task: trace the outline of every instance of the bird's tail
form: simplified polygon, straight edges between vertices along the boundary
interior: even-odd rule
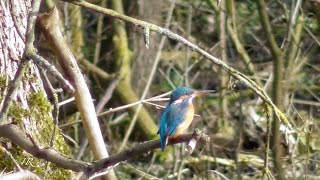
[[[160,146],[162,151],[164,151],[165,148],[167,144],[168,140],[168,136],[164,135],[165,136],[161,136],[160,141]]]

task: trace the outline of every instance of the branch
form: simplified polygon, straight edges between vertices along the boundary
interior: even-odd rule
[[[256,81],[256,83],[260,86],[262,86],[262,82],[260,80],[257,75],[253,64],[251,59],[248,54],[248,53],[245,49],[238,36],[238,34],[237,30],[239,26],[236,26],[235,19],[235,14],[233,5],[234,5],[232,1],[232,17],[231,15],[232,21],[228,20],[227,21],[227,29],[229,32],[230,37],[235,46],[237,50],[237,51],[241,57],[240,59],[242,60],[246,68],[247,72],[251,75],[253,75],[253,77]],[[207,0],[208,5],[217,13],[219,13],[219,10],[217,4],[212,0]]]
[[[272,101],[268,95],[253,81],[242,73],[230,67],[219,59],[211,55],[210,54],[181,36],[174,33],[169,30],[150,23],[139,20],[116,12],[110,9],[105,8],[86,2],[82,0],[61,0],[63,1],[72,3],[88,9],[94,10],[95,11],[106,15],[135,25],[143,28],[148,27],[150,31],[153,31],[157,33],[168,37],[169,38],[184,44],[189,47],[194,51],[198,53],[229,73],[230,75],[243,82],[247,86],[251,89],[262,99],[269,105],[270,105],[275,112],[279,119],[284,123],[291,128],[291,125],[285,116],[277,107]]]
[[[134,147],[123,151],[117,154],[111,156],[105,159],[101,160],[98,161],[93,164],[92,172],[87,173],[90,175],[94,173],[94,172],[98,172],[106,168],[114,165],[118,163],[129,159],[133,157],[135,157],[143,153],[151,151],[160,147],[160,141],[158,140],[151,140],[153,141],[149,141],[141,143]],[[193,133],[187,134],[183,134],[175,138],[169,138],[167,146],[168,145],[172,145],[185,142],[193,142],[193,138],[194,139],[207,143],[210,142],[210,138],[196,129]],[[189,151],[189,148],[186,149]],[[194,147],[189,147],[192,148]]]
[[[42,179],[40,178],[35,174],[27,170],[23,170],[18,172],[2,175],[0,175],[0,179],[4,179],[17,180],[24,180],[24,179],[26,180],[30,179],[34,180],[38,180]]]
[[[11,124],[8,124],[0,126],[0,137],[4,137],[7,138],[35,157],[42,159],[44,159],[53,163],[54,163],[63,168],[72,170],[77,172],[85,170],[90,168],[90,164],[88,163],[83,162],[74,160],[62,155],[53,149],[51,148],[40,148],[33,144],[31,140],[18,128],[18,126]]]
[[[166,40],[165,36],[162,36],[156,55],[155,59],[154,59],[150,74],[149,75],[147,82],[145,86],[142,94],[140,98],[140,101],[146,100],[145,99],[149,91],[152,81],[156,72],[157,67],[160,60],[160,56]],[[136,123],[139,114],[143,104],[139,104],[135,111],[135,112],[128,128],[125,134],[124,138],[120,147],[120,151],[125,147],[130,136]],[[174,0],[170,3],[170,7],[167,14],[166,25],[164,26],[169,27],[171,21],[172,15],[175,5],[175,0]],[[149,43],[149,37],[145,38],[146,46],[148,49]],[[144,29],[149,29],[147,28],[146,28]]]
[[[91,95],[83,76],[77,64],[77,62],[68,45],[67,45],[59,28],[59,23],[60,21],[58,11],[55,7],[54,9],[43,15],[39,19],[39,23],[41,31],[44,35],[47,41],[50,42],[52,48],[64,72],[69,79],[72,84],[75,88],[75,92],[74,94],[79,112],[80,112],[82,121],[86,135],[89,141],[90,146],[95,158],[98,159],[102,159],[108,157],[109,155],[106,148],[100,128],[98,120],[96,114]],[[112,175],[113,171],[110,171],[110,179],[114,179]]]
[[[283,54],[284,54],[277,44],[273,33],[271,27],[269,18],[266,9],[267,7],[264,0],[258,0],[257,2],[259,14],[261,19],[262,25],[266,33],[266,37],[274,57],[273,64],[273,87],[272,91],[273,101],[275,105],[283,109],[283,90],[282,86],[283,74]],[[280,125],[280,122],[276,120],[276,116],[275,115],[272,124],[272,133],[271,146],[273,154],[273,159],[275,171],[277,175],[277,179],[285,179],[284,171],[281,158],[283,157],[281,153],[282,149],[280,145],[280,133],[279,129]]]
[[[17,88],[20,86],[21,80],[27,66],[27,61],[26,59],[22,59],[19,65],[15,74],[14,78],[10,84],[7,95],[4,98],[2,106],[0,112],[0,123],[2,124],[6,124],[2,122],[5,121],[6,122],[9,109],[10,106],[12,101],[16,95],[17,93]]]
[[[267,7],[264,1],[265,0],[260,0],[256,1],[258,6],[258,10],[264,30],[266,33],[266,37],[271,48],[271,50],[277,60],[281,57],[281,50],[278,46],[271,28],[270,21],[267,13],[266,8]]]
[[[228,117],[230,117],[228,112],[228,102],[226,97],[228,84],[228,79],[229,77],[226,72],[221,69],[219,69],[218,73],[220,82],[219,83],[220,91],[218,101],[220,107],[219,110],[219,118],[218,125],[221,126],[228,126],[228,120],[227,122]],[[220,50],[219,55],[221,56],[221,60],[225,63],[227,63],[227,41],[226,36],[227,38],[226,31],[226,4],[225,0],[221,0],[220,2],[219,21],[219,46]]]
[[[128,43],[128,38],[125,27],[124,22],[114,22],[114,33],[112,38],[115,52],[115,58],[113,64],[118,71],[119,76],[120,80],[117,86],[116,91],[121,99],[125,104],[129,104],[138,101],[138,96],[132,87],[131,77],[132,75],[132,66],[131,68],[132,60],[132,53],[129,48]],[[157,126],[148,111],[142,106],[140,112],[138,115],[138,124],[143,132],[147,138],[152,139],[156,136]],[[123,12],[122,2],[118,0],[112,2],[112,7],[118,11]],[[133,114],[137,111],[135,107],[129,109],[130,113]]]
[[[162,97],[164,97],[170,95],[172,91],[168,91],[170,92],[167,92],[163,94],[153,97],[143,100],[141,100],[134,102],[130,104],[126,104],[126,105],[114,108],[111,108],[108,110],[97,115],[100,116],[101,116],[111,113],[123,110],[133,106],[135,106],[142,103],[146,103],[154,101],[160,101],[167,100],[170,98],[166,99],[162,99]]]
[[[85,67],[85,70],[88,70],[95,74],[96,74],[101,78],[105,80],[109,80],[114,78],[115,77],[117,76],[114,74],[109,74],[105,71],[92,63],[88,60],[84,59],[84,57],[80,57],[79,55],[77,56],[76,57],[78,61],[79,61],[81,65]]]
[[[119,77],[116,77],[110,84],[106,90],[104,94],[100,99],[99,103],[97,104],[95,110],[96,108],[96,113],[99,114],[101,112],[105,105],[110,99],[111,98],[114,91],[119,81]],[[84,152],[88,144],[88,140],[86,137],[85,140],[82,142],[80,147],[77,153],[76,154],[76,159],[80,159]]]
[[[35,145],[16,125],[11,124],[8,124],[0,126],[0,137],[8,138],[14,143],[19,146],[27,152],[37,158],[43,159],[53,163],[60,167],[71,170],[77,172],[83,172],[88,177],[94,174],[114,165],[118,163],[132,158],[144,153],[160,148],[160,140],[154,140],[141,143],[134,147],[123,151],[119,153],[100,160],[94,163],[89,163],[82,161],[75,160],[67,157],[61,154],[52,148],[40,148]],[[188,134],[183,134],[175,138],[169,138],[168,145],[178,144],[185,142],[193,142],[187,150],[193,150],[194,146],[194,140],[199,141],[207,143],[211,140],[209,137],[198,130],[196,130],[192,133]]]
[[[47,70],[55,77],[61,82],[62,82],[64,86],[69,92],[73,92],[73,88],[70,83],[66,80],[64,78],[55,67],[48,62],[41,56],[36,53],[36,50],[33,44],[35,39],[34,30],[35,32],[35,24],[37,19],[37,15],[40,7],[41,0],[34,0],[32,6],[32,11],[29,13],[28,22],[26,33],[26,42],[25,46],[24,55],[19,65],[12,83],[11,84],[9,88],[8,93],[5,97],[3,104],[0,111],[0,122],[7,119],[7,114],[12,100],[16,95],[16,91],[19,86],[20,86],[20,82],[23,75],[30,59],[34,60],[33,61],[33,62]]]
[[[55,66],[51,64],[45,59],[41,56],[37,54],[33,51],[29,52],[27,52],[27,54],[28,58],[32,59],[34,63],[41,67],[47,71],[52,75],[60,82],[63,84],[64,89],[68,90],[67,91],[67,92],[72,93],[74,92],[74,88],[72,86],[63,76],[56,68]]]

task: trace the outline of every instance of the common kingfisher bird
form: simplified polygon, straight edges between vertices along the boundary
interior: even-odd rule
[[[160,138],[161,150],[164,151],[169,137],[176,137],[184,132],[192,122],[194,115],[194,107],[192,102],[193,98],[198,95],[202,95],[207,94],[208,91],[195,91],[190,88],[186,87],[180,87],[176,89],[171,93],[170,101],[162,113],[160,121],[160,125],[159,129],[158,134],[160,134]]]

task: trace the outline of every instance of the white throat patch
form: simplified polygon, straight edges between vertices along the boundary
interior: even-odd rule
[[[191,96],[188,100],[188,103],[192,103],[192,101],[195,96]]]
[[[186,98],[184,99],[177,99],[177,100],[172,103],[174,104],[178,104],[183,102]],[[188,103],[192,103],[192,101],[195,96],[190,96],[192,97],[188,97]]]
[[[177,104],[182,103],[183,100],[181,99],[177,99],[179,100],[174,101],[173,104]]]

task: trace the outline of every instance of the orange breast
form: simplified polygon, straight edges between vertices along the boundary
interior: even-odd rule
[[[176,136],[177,136],[181,134],[188,128],[192,121],[194,117],[194,108],[192,103],[189,103],[188,109],[189,109],[187,113],[183,122],[178,126],[175,134],[173,135]]]

